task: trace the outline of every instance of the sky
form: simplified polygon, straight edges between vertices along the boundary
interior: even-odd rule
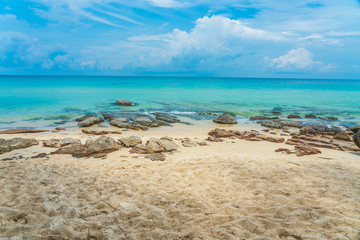
[[[307,78],[349,78],[360,79],[360,0],[295,1],[277,0],[132,0],[0,0],[0,75],[69,75],[188,76],[241,77],[284,77]]]

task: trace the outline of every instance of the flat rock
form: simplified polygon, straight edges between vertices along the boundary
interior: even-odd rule
[[[185,138],[181,140],[181,144],[185,147],[193,147],[198,146],[198,144],[192,140],[188,138]]]
[[[148,128],[147,127],[142,125],[138,123],[125,122],[124,123],[123,118],[112,118],[114,119],[110,120],[110,124],[113,126],[121,128],[137,130],[148,130]]]
[[[129,136],[131,137],[127,137],[119,139],[119,140],[124,147],[134,147],[139,144],[142,144],[142,139],[140,137],[136,136]]]
[[[86,134],[97,135],[115,134],[121,134],[123,133],[119,131],[115,131],[101,130],[96,130],[82,129],[82,132]]]
[[[222,129],[217,128],[213,130],[212,130],[208,133],[209,135],[215,138],[225,138],[233,136],[236,134],[235,131]]]
[[[296,155],[300,157],[300,156],[309,155],[320,154],[321,152],[320,150],[309,146],[303,145],[299,145],[295,146],[295,149]]]
[[[8,129],[10,130],[6,130],[0,131],[0,134],[16,134],[29,133],[33,133],[48,132],[48,130],[34,129]]]
[[[81,145],[81,141],[78,139],[70,138],[66,138],[62,140],[61,139],[60,146],[61,147],[71,144],[76,143],[80,143]]]
[[[86,151],[86,147],[79,141],[80,142],[76,142],[65,145],[60,147],[60,148],[50,154],[70,154],[75,157],[82,157],[86,156],[85,153]]]
[[[83,116],[75,119],[76,121],[81,122],[88,118],[93,117],[98,117],[94,114],[87,114]]]
[[[286,117],[289,119],[296,119],[301,118],[299,115],[291,114]]]
[[[249,120],[255,121],[256,120],[272,120],[279,119],[279,117],[265,116],[253,116],[252,118],[251,116]]]
[[[48,140],[44,140],[43,142],[43,146],[46,147],[56,148],[60,147],[61,140],[57,139],[50,139]]]
[[[316,115],[311,114],[307,114],[306,116],[305,114],[305,118],[313,119],[317,118]]]
[[[115,104],[122,106],[132,106],[136,105],[136,104],[130,101],[125,99],[120,98],[116,100]]]
[[[180,122],[180,120],[175,116],[171,115],[167,113],[155,112],[157,113],[154,113],[155,116],[157,120],[163,121],[169,123],[173,123]]]
[[[223,124],[237,124],[237,122],[235,118],[229,114],[227,113],[225,113],[223,114],[218,117],[214,119],[213,118],[213,122]]]
[[[96,116],[93,116],[89,117],[85,119],[78,123],[79,126],[82,127],[88,127],[98,123],[104,122],[104,119],[101,118]]]
[[[154,154],[150,154],[146,156],[148,158],[152,160],[153,161],[163,161],[167,158],[166,157],[164,154],[160,153],[152,153]]]
[[[139,115],[141,116],[137,116],[131,120],[143,126],[150,127],[152,128],[167,125],[163,122],[161,122],[156,120],[149,116],[145,115]]]
[[[12,151],[17,149],[21,149],[26,148],[37,145],[39,144],[37,140],[35,139],[34,139],[15,138],[6,140],[4,139],[0,139],[0,154]]]

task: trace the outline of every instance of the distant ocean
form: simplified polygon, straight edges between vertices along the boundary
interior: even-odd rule
[[[360,80],[304,79],[275,79],[253,78],[200,78],[178,77],[84,77],[62,76],[0,76],[0,128],[23,125],[30,127],[33,122],[42,121],[51,126],[73,121],[77,117],[86,113],[95,113],[125,111],[151,112],[156,111],[168,112],[181,116],[185,116],[196,119],[209,119],[214,114],[221,112],[229,112],[236,115],[238,119],[246,121],[250,116],[270,114],[274,107],[280,107],[284,119],[289,114],[298,114],[302,116],[306,114],[314,114],[320,117],[336,116],[339,120],[328,124],[352,126],[360,123]],[[122,107],[112,104],[119,98],[124,98],[139,104],[133,107]]]

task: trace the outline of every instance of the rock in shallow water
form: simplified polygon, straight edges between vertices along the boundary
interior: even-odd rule
[[[180,122],[180,120],[175,116],[169,115],[171,114],[158,112],[153,114],[155,115],[157,120],[164,121],[164,122],[173,123]]]
[[[237,122],[235,118],[229,114],[227,113],[225,113],[223,114],[218,117],[214,119],[213,118],[213,122],[223,124],[237,124]]]
[[[279,117],[264,116],[253,116],[255,117],[250,117],[249,121],[250,120],[252,121],[259,120],[272,120],[279,119]]]
[[[286,117],[289,119],[294,119],[301,118],[299,115],[291,114]]]
[[[104,122],[104,119],[101,118],[96,116],[91,116],[93,117],[89,117],[85,119],[78,123],[79,126],[82,127],[88,127],[98,123]]]
[[[132,102],[125,99],[120,98],[116,100],[115,104],[122,106],[133,106],[136,104]]]
[[[12,151],[18,149],[26,148],[37,145],[39,144],[37,140],[35,139],[28,139],[18,138],[14,138],[12,139],[7,139],[9,140],[1,139],[0,140],[0,154]]]
[[[113,126],[120,128],[130,129],[137,130],[148,130],[148,128],[147,127],[142,125],[138,123],[136,123],[128,122],[128,118],[126,123],[124,120],[124,118],[114,118],[110,120],[110,124]]]
[[[33,133],[48,132],[48,130],[34,129],[8,129],[10,130],[6,130],[0,131],[0,134],[16,134],[29,133]]]

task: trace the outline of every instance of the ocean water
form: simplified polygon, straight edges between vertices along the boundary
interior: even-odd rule
[[[333,116],[340,119],[330,124],[352,126],[360,123],[360,80],[306,79],[274,79],[252,78],[198,78],[176,77],[95,77],[53,76],[0,76],[0,127],[4,128],[20,122],[28,121],[30,128],[32,122],[40,120],[53,121],[59,124],[73,119],[86,113],[94,113],[128,111],[150,112],[155,111],[169,112],[182,116],[200,119],[214,117],[210,115],[222,112],[229,112],[235,115],[240,119],[247,119],[251,116],[266,114],[271,114],[273,107],[280,107],[284,118],[289,114],[314,114],[321,117]],[[112,104],[119,98],[124,98],[137,103],[135,107],[122,107]]]

